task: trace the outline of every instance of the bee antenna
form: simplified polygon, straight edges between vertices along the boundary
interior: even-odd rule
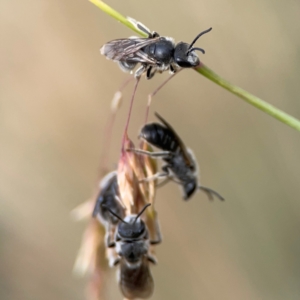
[[[187,52],[189,52],[192,47],[199,38],[203,35],[211,31],[212,29],[212,27],[198,34],[192,42],[189,47]]]
[[[133,223],[134,224],[137,220],[143,213],[147,208],[148,207],[152,204],[149,203],[145,205],[143,209],[139,212],[135,219]]]
[[[129,224],[122,219],[122,218],[112,211],[109,207],[104,204],[102,204],[102,208],[103,207],[108,210],[108,211],[122,222],[126,224]]]
[[[209,199],[209,200],[213,200],[213,196],[216,196],[219,200],[223,201],[226,199],[223,197],[217,192],[209,188],[201,186],[198,186],[198,188],[202,190],[202,191],[206,193]]]
[[[187,55],[191,52],[197,50],[201,51],[204,55],[205,54],[205,50],[201,48],[195,48],[197,47],[193,48],[192,48],[187,51]]]

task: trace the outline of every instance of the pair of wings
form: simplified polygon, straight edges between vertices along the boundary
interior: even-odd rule
[[[152,65],[156,65],[156,60],[150,57],[144,52],[141,49],[158,41],[162,38],[160,36],[155,38],[133,38],[119,39],[113,40],[107,43],[100,48],[100,53],[105,56],[109,59],[116,61],[124,61],[129,60],[133,62],[142,63],[146,63]]]
[[[102,205],[103,198],[106,197],[106,193],[110,191],[110,193],[112,193],[117,196],[118,192],[117,173],[116,171],[111,171],[113,172],[108,173],[101,181],[100,191],[98,195],[97,194],[96,204],[94,208],[94,210],[92,214],[93,217],[97,217],[96,216],[100,210],[100,206]]]
[[[181,139],[169,123],[164,120],[156,111],[155,114],[155,115],[167,129],[171,131],[172,133],[176,138],[180,148],[182,154],[187,165],[187,166],[192,167],[196,166],[195,165],[195,163],[191,157],[185,145]]]

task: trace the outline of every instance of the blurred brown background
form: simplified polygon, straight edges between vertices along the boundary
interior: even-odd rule
[[[103,143],[103,132],[113,94],[127,76],[112,62],[99,55],[99,48],[109,40],[134,35],[131,31],[110,18],[88,1],[70,0],[44,0],[15,1],[1,0],[0,5],[0,117],[1,157],[0,190],[0,300],[39,300],[84,299],[85,279],[74,278],[71,272],[85,224],[71,222],[69,211],[89,197],[95,185]],[[163,243],[158,249],[159,264],[153,270],[156,286],[153,299],[202,299],[209,300],[300,299],[300,236],[299,161],[300,137],[299,133],[240,100],[193,71],[184,71],[176,77],[154,99],[151,116],[156,110],[173,125],[196,154],[201,167],[203,185],[214,188],[226,197],[226,202],[209,202],[204,193],[197,193],[189,203],[183,203],[177,185],[171,184],[159,190],[157,205],[164,237]],[[202,61],[222,76],[300,119],[299,87],[300,65],[300,2],[295,0],[281,1],[267,0],[243,1],[233,0],[171,1],[113,0],[108,3],[124,14],[137,19],[161,34],[189,42],[201,31],[212,26],[214,30],[200,39],[197,45],[206,49],[206,56],[201,55]],[[136,98],[130,130],[131,137],[135,139],[144,117],[147,94],[156,88],[169,74],[162,74],[149,81],[143,80]],[[122,132],[128,107],[132,85],[127,92],[115,126],[109,164],[114,169],[118,157]],[[113,279],[110,289],[109,299],[121,299],[117,286]]]

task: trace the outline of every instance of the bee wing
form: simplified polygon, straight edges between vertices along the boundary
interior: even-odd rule
[[[145,53],[142,51],[138,51],[136,54],[137,57],[136,60],[141,63],[146,63],[152,65],[156,65],[156,60],[150,57]]]
[[[169,123],[164,120],[157,112],[155,112],[155,116],[173,133],[176,138],[181,150],[186,163],[189,166],[194,166],[195,164],[188,152],[187,148],[181,139]]]
[[[141,58],[141,53],[140,49],[156,42],[159,40],[159,37],[155,38],[134,38],[118,39],[111,41],[101,47],[100,53],[110,59],[118,61],[123,60],[129,59],[133,59],[138,62],[145,62],[143,57]],[[141,61],[134,55],[139,52],[138,56],[140,57]],[[144,55],[148,57],[145,53]]]

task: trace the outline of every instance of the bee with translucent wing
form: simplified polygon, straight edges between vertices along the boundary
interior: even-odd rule
[[[162,166],[162,172],[156,173],[154,176],[143,179],[147,181],[154,180],[158,178],[162,178],[174,181],[180,185],[183,193],[184,200],[187,200],[199,189],[206,193],[211,201],[214,195],[221,200],[225,200],[222,196],[212,189],[199,185],[197,163],[193,153],[190,149],[185,146],[181,139],[175,131],[159,114],[155,113],[156,117],[160,120],[163,125],[159,123],[154,123],[146,124],[141,130],[139,137],[143,139],[151,145],[163,150],[159,152],[152,152],[136,149],[127,149],[127,151],[131,151],[155,158],[161,158],[166,164]]]
[[[195,51],[206,52],[201,48],[193,47],[196,41],[204,34],[211,31],[212,27],[206,30],[197,35],[191,44],[183,42],[175,43],[173,38],[169,37],[162,37],[156,32],[151,32],[147,27],[131,18],[128,18],[131,23],[137,28],[147,34],[148,38],[141,38],[135,37],[112,40],[101,47],[100,53],[110,59],[118,62],[121,69],[131,73],[138,63],[142,64],[135,72],[135,77],[138,78],[145,72],[147,79],[151,79],[155,74],[157,72],[161,73],[168,70],[173,74],[181,68],[191,68],[196,67],[201,63]]]

